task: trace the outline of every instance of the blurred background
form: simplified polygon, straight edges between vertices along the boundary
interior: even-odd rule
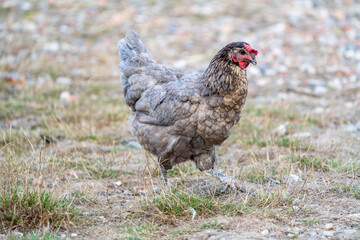
[[[346,122],[350,131],[358,131],[359,124],[360,28],[360,5],[358,0],[308,0],[274,1],[267,0],[245,1],[193,1],[122,1],[100,0],[87,1],[53,0],[36,1],[4,0],[0,6],[0,97],[1,101],[0,128],[5,130],[10,126],[27,123],[29,114],[54,112],[60,99],[65,105],[90,101],[104,102],[105,98],[121,98],[121,91],[111,92],[121,88],[118,83],[112,83],[111,91],[104,95],[94,93],[87,81],[95,82],[105,87],[111,82],[119,79],[120,73],[118,69],[117,42],[128,30],[133,29],[139,33],[145,44],[158,62],[185,72],[203,71],[217,51],[231,41],[246,41],[259,50],[258,65],[248,67],[250,96],[268,99],[289,99],[291,93],[317,98],[314,109],[300,109],[300,111],[313,111],[322,114],[346,115]],[[327,102],[321,100],[330,98],[334,100],[341,98],[341,105],[329,110]],[[48,93],[52,87],[56,89]],[[120,110],[127,111],[125,107]]]
[[[324,93],[331,88],[339,90],[358,82],[360,71],[360,5],[358,0],[307,0],[277,1],[262,0],[250,1],[205,1],[125,1],[95,0],[91,1],[47,0],[30,1],[4,0],[1,4],[0,16],[1,58],[0,67],[2,79],[10,72],[16,72],[26,77],[26,81],[36,84],[52,79],[54,82],[59,77],[74,79],[97,79],[103,81],[119,77],[119,72],[116,68],[118,61],[116,43],[130,28],[137,31],[158,62],[170,65],[182,71],[202,71],[217,51],[226,44],[233,41],[245,41],[260,50],[258,67],[249,68],[252,83],[261,87],[268,85],[275,87],[286,85],[309,87],[317,93]]]

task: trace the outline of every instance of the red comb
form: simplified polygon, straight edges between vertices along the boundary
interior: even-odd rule
[[[256,53],[254,54],[257,55],[258,53],[258,51],[252,48],[248,45],[245,43],[244,44],[245,48],[250,52]]]

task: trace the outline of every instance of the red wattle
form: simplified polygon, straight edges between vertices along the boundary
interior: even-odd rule
[[[242,69],[244,69],[248,67],[249,63],[250,62],[245,61],[241,61],[240,63],[239,61],[239,67]]]

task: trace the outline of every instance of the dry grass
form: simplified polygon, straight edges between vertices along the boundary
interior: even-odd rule
[[[97,226],[110,225],[105,229],[114,236],[121,236],[130,239],[158,238],[163,231],[177,238],[206,229],[233,229],[230,224],[219,223],[220,219],[234,218],[249,219],[264,218],[286,223],[286,219],[312,219],[305,205],[317,200],[312,195],[330,187],[334,194],[344,194],[351,199],[358,199],[359,194],[356,185],[359,165],[339,152],[329,145],[315,151],[314,143],[291,137],[292,133],[298,129],[311,131],[312,127],[321,125],[305,116],[294,115],[291,110],[273,113],[271,109],[254,110],[250,107],[246,108],[243,118],[235,128],[229,140],[219,150],[219,162],[217,166],[221,171],[239,178],[257,191],[257,196],[238,195],[225,191],[212,179],[207,178],[191,163],[182,164],[169,171],[170,184],[174,187],[169,191],[153,194],[152,189],[161,186],[157,161],[140,149],[135,149],[122,143],[124,137],[131,137],[126,122],[128,114],[123,99],[107,100],[107,93],[117,85],[92,82],[88,82],[80,96],[84,98],[90,94],[96,94],[101,101],[83,101],[66,106],[58,98],[58,86],[50,84],[29,102],[28,96],[34,95],[34,87],[21,85],[21,97],[13,99],[12,106],[2,113],[1,120],[4,124],[18,118],[17,124],[1,132],[0,156],[5,160],[0,162],[2,205],[2,232],[11,235],[12,230],[32,234],[33,229],[48,229],[45,233],[39,232],[36,236],[50,237],[54,233],[69,234],[73,231],[81,233],[77,229],[86,222],[88,232],[104,234]],[[278,126],[269,123],[290,121],[286,135],[271,135],[272,130]],[[305,180],[290,186],[286,181],[292,172]],[[44,96],[53,104],[38,108],[34,106],[42,103]],[[331,187],[334,173],[342,185]],[[173,230],[163,230],[162,226],[178,226]],[[185,225],[188,221],[196,223],[196,227]],[[79,82],[72,87],[77,88],[83,83]],[[304,226],[310,226],[308,222],[303,220]],[[115,227],[121,221],[121,228]],[[193,210],[197,213],[193,220]]]

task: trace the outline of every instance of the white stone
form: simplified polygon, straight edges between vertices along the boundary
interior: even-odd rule
[[[323,235],[329,237],[333,236],[334,235],[333,231],[323,231]]]
[[[63,91],[60,95],[60,99],[67,102],[70,98],[71,96],[71,94],[67,91]]]
[[[300,132],[299,133],[295,133],[294,132],[293,137],[303,138],[306,138],[311,136],[311,133],[309,132]]]
[[[56,79],[56,83],[59,84],[67,85],[71,84],[71,79],[66,77],[59,77]]]

